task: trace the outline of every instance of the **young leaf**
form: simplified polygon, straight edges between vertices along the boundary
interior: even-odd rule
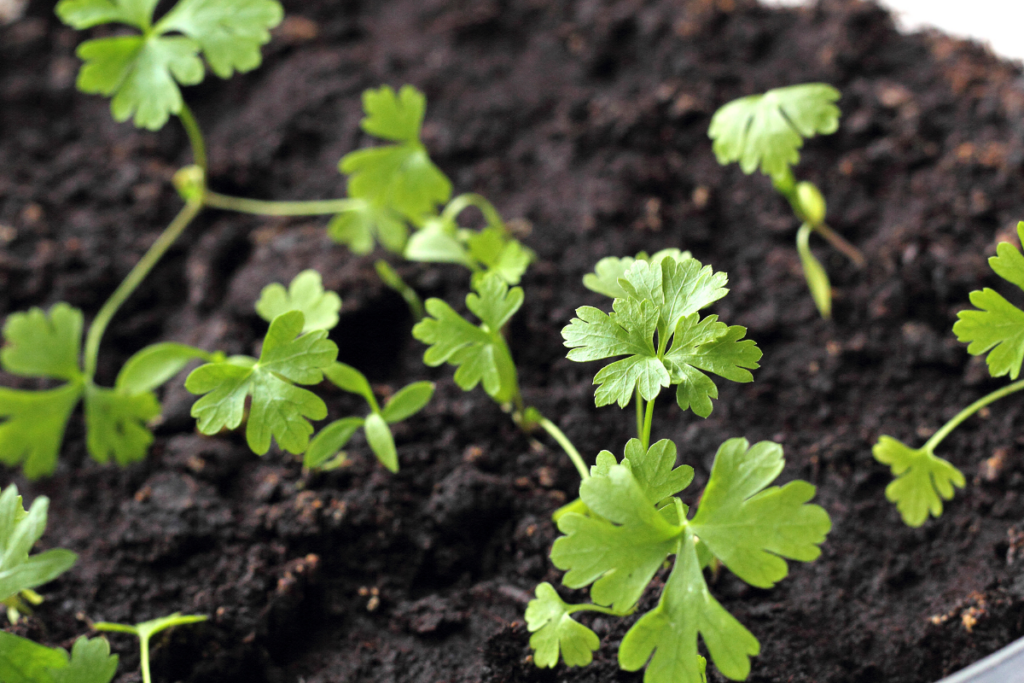
[[[434,383],[424,381],[411,384],[401,389],[387,401],[381,413],[382,418],[388,423],[392,424],[403,421],[422,410],[434,395]]]
[[[430,345],[424,356],[424,363],[434,368],[446,362],[458,366],[454,376],[456,383],[467,392],[482,382],[487,393],[499,403],[510,402],[517,391],[517,379],[515,367],[500,330],[523,303],[523,291],[517,287],[511,289],[495,275],[491,274],[473,284],[477,292],[467,295],[467,307],[483,321],[481,326],[475,326],[460,316],[447,303],[433,297],[425,303],[429,316],[413,327],[413,337]]]
[[[55,683],[54,672],[68,667],[68,655],[63,649],[45,647],[30,640],[0,630],[0,680],[4,683]]]
[[[667,248],[657,252],[652,256],[648,256],[646,252],[640,252],[634,257],[605,257],[598,261],[595,268],[595,272],[585,275],[583,279],[584,286],[591,290],[614,299],[627,297],[626,291],[619,285],[618,281],[637,260],[649,261],[653,264],[658,264],[666,258],[672,258],[678,262],[692,257],[689,251],[683,252],[676,248]]]
[[[343,157],[339,165],[341,172],[349,175],[348,190],[351,197],[365,200],[378,207],[389,207],[413,220],[435,212],[437,205],[446,203],[451,195],[451,183],[431,161],[419,137],[426,106],[424,95],[407,84],[397,94],[388,86],[364,92],[363,99],[365,117],[361,125],[367,133],[397,143],[392,145],[354,151]]]
[[[131,394],[112,389],[88,385],[85,395],[85,414],[87,430],[87,447],[92,457],[98,462],[106,464],[112,457],[121,467],[144,459],[154,437],[145,424],[160,415],[161,406],[153,392]]]
[[[481,231],[472,233],[468,240],[469,255],[488,270],[486,271],[496,273],[502,280],[510,285],[518,284],[535,255],[517,240],[510,237],[500,228],[488,227]]]
[[[45,530],[49,500],[44,496],[37,497],[27,513],[24,509],[16,486],[12,484],[0,493],[0,601],[49,582],[69,569],[77,559],[76,553],[62,549],[54,549],[30,556],[29,552]]]
[[[822,507],[806,504],[814,495],[815,487],[803,481],[793,481],[782,487],[765,488],[781,473],[784,463],[782,447],[772,442],[760,442],[751,447],[746,439],[734,438],[723,443],[716,454],[710,478],[697,513],[690,525],[693,532],[721,562],[745,582],[760,588],[770,588],[789,573],[784,557],[805,562],[814,561],[820,554],[820,545],[831,528],[830,518]]]
[[[335,241],[347,245],[352,252],[358,255],[368,255],[374,248],[375,240],[379,240],[383,247],[395,253],[402,253],[406,243],[408,232],[402,216],[386,206],[380,206],[358,199],[351,199],[349,207],[331,219],[327,227],[328,236]]]
[[[892,437],[882,435],[871,451],[876,460],[891,467],[892,474],[896,477],[886,488],[886,498],[896,505],[905,523],[912,527],[919,527],[927,520],[929,513],[937,519],[943,511],[942,499],[951,500],[954,494],[954,487],[964,487],[966,482],[962,473],[949,462],[936,456],[928,448],[912,449]]]
[[[535,591],[536,598],[530,601],[525,614],[528,630],[533,633],[529,643],[534,652],[534,663],[541,668],[552,668],[557,665],[560,651],[567,666],[585,666],[591,663],[593,657],[592,652],[597,650],[600,644],[598,636],[590,629],[572,619],[570,615],[571,606],[562,601],[551,584],[545,582],[538,585]]]
[[[694,472],[692,467],[685,465],[675,467],[677,449],[672,441],[664,439],[652,445],[648,450],[644,451],[640,440],[634,438],[629,441],[625,448],[624,459],[628,461],[634,478],[649,500],[656,503],[685,489],[693,480]]]
[[[980,310],[969,310],[958,312],[958,320],[952,328],[960,342],[969,342],[968,351],[972,356],[988,353],[986,360],[992,378],[1007,375],[1014,380],[1018,378],[1024,358],[1024,313],[991,288],[970,292],[970,302]],[[1004,279],[1024,289],[1024,258],[1015,246],[1004,242],[997,246],[997,256],[989,259],[989,263],[995,273]],[[1018,224],[1018,235],[1024,240],[1024,220]]]
[[[117,670],[118,660],[118,655],[111,655],[109,643],[103,638],[97,638],[89,639],[83,636],[77,639],[73,646],[68,666],[56,670],[53,675],[54,683],[109,683],[113,678]]]
[[[475,266],[473,260],[466,248],[458,238],[445,229],[443,225],[432,222],[411,236],[402,255],[408,260],[431,263],[454,263],[471,269]]]
[[[668,523],[656,510],[628,468],[621,464],[610,467],[607,474],[592,476],[581,483],[580,496],[589,509],[601,517],[590,517],[575,513],[564,514],[558,521],[559,530],[566,535],[556,539],[550,557],[557,568],[567,570],[562,583],[571,588],[580,588],[593,583],[591,597],[598,605],[609,605],[617,612],[625,612],[635,605],[655,573],[669,555],[676,552],[682,528]]]
[[[750,672],[749,658],[758,654],[761,649],[757,639],[710,594],[702,572],[696,549],[696,540],[690,530],[684,530],[678,545],[677,559],[657,607],[640,618],[623,638],[619,651],[620,666],[627,671],[636,671],[647,665],[644,683],[703,683],[705,665],[697,650],[698,635],[702,636],[716,667],[727,677],[734,680],[744,680]]]
[[[376,400],[369,382],[361,372],[349,365],[339,362],[334,362],[324,370],[324,375],[334,384],[345,391],[362,396],[372,406],[376,405]]]
[[[61,20],[74,28],[83,29],[106,23],[121,23],[140,29],[141,34],[89,40],[78,47],[77,55],[85,61],[79,73],[77,86],[82,92],[112,96],[111,110],[116,121],[124,121],[134,116],[135,126],[156,130],[163,126],[171,114],[180,114],[183,103],[179,85],[194,85],[204,80],[205,68],[199,56],[201,51],[217,76],[227,79],[235,70],[248,71],[258,66],[261,60],[259,47],[270,39],[268,30],[281,22],[283,14],[280,4],[274,0],[229,0],[214,3],[207,0],[181,0],[154,26],[152,16],[157,4],[156,0],[61,0],[55,9]],[[167,35],[175,31],[185,35]]]
[[[80,379],[79,358],[83,324],[83,316],[81,311],[64,303],[57,303],[46,313],[34,306],[28,312],[11,314],[4,325],[3,334],[6,344],[0,351],[0,363],[6,371],[16,375],[31,377],[43,377],[73,381]]]
[[[22,465],[25,476],[32,480],[50,474],[55,469],[67,422],[83,393],[83,385],[79,383],[69,383],[57,388],[43,391],[25,391],[0,387],[0,446],[0,462],[10,466]]]
[[[349,417],[332,422],[321,430],[311,441],[304,457],[303,464],[304,468],[313,469],[319,467],[341,451],[358,429],[364,425],[365,419],[357,417]]]
[[[270,324],[259,360],[250,364],[242,365],[228,361],[206,364],[193,371],[186,380],[186,389],[192,393],[205,395],[192,406],[192,415],[198,419],[200,432],[212,435],[224,428],[233,429],[239,426],[243,417],[246,397],[251,395],[252,399],[246,434],[248,444],[255,453],[262,455],[269,451],[272,436],[284,450],[298,455],[307,448],[313,428],[308,419],[322,420],[327,414],[326,406],[321,399],[311,392],[291,384],[315,384],[322,381],[324,372],[337,357],[337,345],[325,339],[327,331],[318,330],[299,336],[304,325],[304,314],[299,311],[290,311],[275,318]]]
[[[209,353],[201,349],[173,342],[163,342],[148,346],[133,355],[120,370],[115,383],[115,388],[122,394],[137,395],[152,391],[172,378],[193,360],[200,359],[212,362],[222,359],[215,353]]]
[[[314,330],[330,330],[337,325],[342,304],[340,297],[334,292],[325,292],[320,275],[316,270],[308,269],[298,274],[291,282],[287,290],[280,283],[273,283],[264,287],[255,306],[257,314],[268,322],[288,311],[300,311],[305,315],[304,333]]]
[[[701,262],[692,258],[679,261],[666,257],[660,264],[637,260],[618,282],[630,297],[653,302],[659,309],[658,331],[662,334],[668,334],[675,328],[679,320],[704,308],[725,296],[729,292],[724,286],[727,282],[727,275],[721,272],[715,273],[710,266],[702,266]]]
[[[796,242],[798,251],[806,281],[817,309],[823,318],[830,318],[832,302],[830,281],[824,268],[810,249],[808,241],[812,229],[809,223],[804,223],[798,231]]]
[[[789,167],[799,161],[799,151],[804,139],[819,134],[827,135],[837,131],[840,111],[833,103],[841,97],[839,91],[829,85],[821,83],[808,83],[769,90],[765,94],[747,96],[733,101],[720,108],[712,118],[708,134],[714,142],[713,149],[719,163],[723,165],[737,161],[744,173],[749,174],[760,166],[761,172],[772,177],[783,175],[789,171]]]
[[[366,435],[367,441],[380,462],[394,474],[398,471],[397,453],[390,429],[382,417],[376,413],[371,413],[365,420],[364,428]]]

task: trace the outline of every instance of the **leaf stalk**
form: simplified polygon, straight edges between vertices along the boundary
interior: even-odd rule
[[[929,438],[922,449],[932,452],[952,431],[973,414],[992,403],[1006,396],[1024,389],[1024,378],[992,392],[972,403],[958,413]]]

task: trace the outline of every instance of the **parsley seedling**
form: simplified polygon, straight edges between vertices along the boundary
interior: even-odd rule
[[[831,288],[826,272],[809,248],[809,237],[812,231],[817,232],[859,266],[863,264],[863,257],[859,251],[831,229],[825,222],[826,204],[818,188],[808,181],[796,182],[791,167],[799,161],[799,150],[805,138],[833,133],[837,130],[840,111],[833,103],[840,98],[840,92],[828,84],[810,83],[768,90],[765,94],[742,97],[721,107],[711,119],[708,135],[714,141],[713,149],[719,163],[725,165],[737,161],[746,175],[758,170],[770,177],[776,190],[788,201],[801,225],[797,234],[797,248],[812,297],[822,317],[827,318],[831,315]]]
[[[143,683],[151,683],[149,643],[152,636],[166,629],[181,625],[199,623],[207,620],[207,616],[197,615],[183,615],[176,613],[169,616],[156,619],[134,625],[129,625],[106,622],[97,622],[92,625],[93,629],[100,631],[126,633],[138,636],[140,647],[140,665]]]
[[[886,498],[896,504],[903,520],[908,526],[919,527],[928,519],[929,514],[937,518],[943,511],[942,499],[951,500],[956,487],[964,488],[966,481],[963,473],[946,460],[935,455],[934,451],[953,430],[973,414],[992,403],[1024,388],[1024,380],[1019,380],[992,392],[966,407],[935,432],[921,448],[913,449],[890,436],[882,435],[871,451],[878,461],[889,466],[896,479],[886,487]],[[987,354],[986,360],[990,375],[995,378],[1009,375],[1011,380],[1018,380],[1024,358],[1024,312],[991,288],[970,292],[970,302],[980,310],[961,310],[952,329],[959,341],[969,343],[967,352],[976,356]],[[989,258],[989,265],[998,276],[1024,290],[1024,256],[1014,245],[1002,243],[997,246],[997,256]],[[1024,242],[1024,220],[1018,223],[1018,238]]]
[[[667,249],[649,258],[643,253],[632,259],[603,259],[585,281],[589,288],[613,297],[612,313],[585,306],[562,332],[571,360],[586,361],[623,357],[596,373],[595,404],[626,406],[633,397],[647,405],[638,423],[639,438],[628,441],[621,462],[608,450],[598,454],[595,465],[582,473],[580,500],[560,509],[554,517],[563,536],[556,540],[550,553],[555,566],[566,571],[562,583],[571,589],[590,587],[591,603],[567,604],[549,583],[540,584],[525,616],[537,667],[554,667],[561,656],[569,667],[589,664],[601,641],[595,633],[572,616],[587,611],[619,617],[633,614],[656,573],[675,556],[657,606],[634,623],[620,644],[619,665],[630,672],[646,667],[646,683],[703,683],[707,663],[697,650],[701,636],[715,665],[728,679],[745,679],[750,672],[750,658],[760,652],[758,640],[713,598],[702,571],[706,566],[723,564],[750,585],[768,589],[788,574],[786,559],[813,561],[832,524],[821,507],[808,504],[816,489],[807,482],[795,481],[781,487],[767,487],[784,469],[782,447],[769,441],[751,445],[744,439],[729,439],[719,449],[699,507],[694,516],[678,496],[691,482],[695,473],[689,465],[676,466],[676,446],[666,439],[649,446],[654,402],[662,389],[676,384],[678,405],[706,418],[718,393],[706,371],[737,382],[750,382],[761,353],[742,327],[724,325],[712,314],[701,319],[699,311],[726,295],[726,277],[688,255]]]

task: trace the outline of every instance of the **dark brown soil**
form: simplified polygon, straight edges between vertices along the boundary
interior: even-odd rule
[[[604,447],[619,452],[631,434],[632,413],[592,407],[593,366],[568,362],[559,333],[578,305],[603,303],[580,282],[598,258],[677,245],[730,274],[732,294],[714,310],[730,323],[746,325],[765,353],[754,384],[725,386],[709,420],[660,404],[655,437],[673,439],[702,484],[718,443],[732,436],[781,441],[789,460],[783,479],[808,478],[835,522],[820,561],[792,565],[790,577],[771,591],[753,590],[726,573],[712,586],[716,595],[763,643],[749,680],[781,682],[932,682],[1024,634],[1024,519],[1022,399],[1009,398],[962,426],[940,449],[970,480],[941,518],[916,531],[904,526],[882,493],[890,477],[869,448],[883,432],[916,444],[958,409],[999,385],[949,332],[971,289],[1000,285],[985,262],[1024,214],[1024,93],[1020,71],[971,46],[939,36],[900,36],[883,10],[854,0],[825,2],[814,10],[767,10],[744,0],[395,0],[293,1],[260,70],[224,84],[213,79],[187,93],[210,141],[213,187],[260,198],[322,198],[344,193],[336,160],[367,141],[358,131],[361,90],[383,83],[416,85],[428,94],[427,144],[458,190],[482,192],[509,218],[527,219],[539,260],[525,278],[526,303],[510,329],[527,401],[556,420],[589,458]],[[522,612],[536,583],[560,578],[546,557],[556,533],[549,513],[578,490],[577,474],[551,443],[533,444],[480,392],[459,392],[448,368],[427,369],[401,300],[378,284],[371,262],[328,242],[321,220],[269,220],[211,212],[202,216],[117,317],[105,341],[99,375],[108,383],[128,354],[156,340],[178,340],[230,352],[251,352],[266,328],[251,309],[261,287],[313,266],[346,302],[335,338],[345,359],[385,389],[428,377],[439,382],[435,401],[397,433],[402,471],[391,476],[358,441],[348,469],[306,477],[287,455],[252,456],[239,434],[199,437],[188,414],[192,399],[177,383],[164,391],[165,413],[150,459],[123,472],[86,459],[80,417],[73,418],[56,477],[33,484],[6,470],[1,481],[53,499],[45,546],[70,548],[82,556],[74,569],[45,589],[47,603],[13,630],[50,644],[69,645],[93,620],[140,621],[176,611],[210,614],[209,624],[177,630],[156,645],[154,668],[159,682],[640,681],[617,670],[614,652],[631,620],[594,619],[603,647],[592,667],[541,672],[531,665]],[[154,135],[112,122],[105,101],[74,92],[76,34],[51,18],[52,3],[37,1],[24,19],[0,31],[0,314],[64,300],[93,314],[181,205],[168,180],[188,160],[186,138],[175,124]],[[824,189],[831,224],[864,250],[869,265],[861,271],[822,245],[819,250],[835,285],[835,320],[819,320],[800,275],[791,214],[764,178],[717,166],[705,134],[711,113],[729,98],[812,79],[843,90],[841,131],[808,144],[798,174]],[[460,302],[468,278],[454,268],[402,265],[400,270],[422,293]],[[137,680],[134,643],[114,636],[124,682]],[[356,401],[323,386],[333,417],[358,408]]]

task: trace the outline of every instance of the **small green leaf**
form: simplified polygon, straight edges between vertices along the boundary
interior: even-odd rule
[[[358,255],[368,255],[374,248],[375,240],[379,240],[384,248],[395,253],[402,253],[406,243],[408,232],[402,216],[386,206],[378,206],[366,201],[351,198],[348,208],[334,216],[328,224],[327,231],[330,238],[337,242],[347,245],[352,252]]]
[[[67,422],[83,393],[83,386],[79,383],[69,383],[57,388],[43,391],[25,391],[0,387],[0,446],[0,461],[10,466],[22,465],[25,476],[32,479],[51,474],[55,469]]]
[[[148,346],[133,355],[120,370],[114,387],[121,393],[135,395],[146,393],[162,385],[177,374],[190,362],[197,359],[213,361],[216,355],[191,346],[170,342],[165,342]]]
[[[7,372],[25,377],[45,377],[73,381],[80,378],[79,357],[83,323],[83,316],[81,311],[64,303],[56,303],[46,314],[40,308],[34,307],[27,312],[10,314],[4,326],[3,334],[6,344],[0,352],[0,363]]]
[[[325,339],[327,331],[318,330],[299,336],[304,325],[304,315],[299,311],[291,311],[276,317],[270,324],[259,360],[247,367],[228,361],[203,365],[189,374],[185,386],[191,393],[204,395],[192,407],[192,415],[197,418],[200,431],[206,434],[215,434],[224,428],[233,429],[239,426],[243,417],[246,397],[251,395],[252,399],[246,433],[248,445],[256,453],[262,455],[268,451],[273,437],[284,450],[299,455],[307,448],[313,428],[308,419],[320,420],[327,416],[326,404],[313,393],[290,384],[318,384],[337,356],[337,345]]]
[[[387,85],[378,89],[365,91],[363,97],[365,116],[362,125],[364,130],[371,134],[398,143],[380,147],[354,151],[343,157],[339,165],[341,172],[349,175],[348,190],[351,197],[365,200],[379,207],[389,207],[414,221],[426,215],[435,213],[438,205],[446,203],[451,195],[451,182],[431,161],[419,137],[420,129],[425,109],[425,98],[411,86],[403,86],[398,95]]]
[[[552,668],[557,665],[561,653],[567,666],[585,666],[591,663],[593,657],[592,653],[598,649],[601,641],[593,631],[572,619],[569,611],[571,606],[562,601],[551,584],[545,582],[538,585],[535,592],[536,598],[529,602],[525,614],[528,630],[533,634],[530,639],[530,647],[535,651],[534,662],[539,668]]]
[[[357,417],[350,417],[334,421],[322,429],[311,441],[304,457],[303,466],[310,469],[318,468],[341,451],[358,429],[363,426],[365,419]]]
[[[645,252],[641,252],[634,257],[605,257],[598,261],[595,268],[595,272],[585,275],[583,279],[584,286],[591,290],[614,299],[627,297],[627,293],[618,282],[637,260],[649,261],[653,264],[659,264],[666,258],[671,258],[677,261],[685,260],[692,257],[689,251],[684,252],[676,248],[669,248],[658,251],[652,256],[648,256]]]
[[[280,283],[273,283],[264,287],[254,309],[268,323],[278,316],[289,311],[301,311],[305,317],[303,332],[332,329],[337,325],[342,302],[339,296],[334,292],[324,291],[320,274],[316,270],[308,269],[298,274],[291,282],[287,290]]]
[[[44,496],[38,496],[26,513],[16,487],[13,483],[0,493],[0,602],[25,590],[34,588],[49,582],[69,569],[77,559],[77,554],[61,549],[54,549],[30,556],[29,552],[45,531],[49,500]]]
[[[824,222],[827,210],[826,202],[820,190],[812,183],[808,181],[802,181],[796,184],[796,199],[804,219],[810,226],[817,226]]]
[[[436,224],[427,226],[413,234],[406,245],[403,255],[407,260],[430,263],[452,263],[472,268],[473,262],[466,248],[455,236],[444,230],[442,226]]]
[[[56,7],[56,13],[64,23],[80,30],[107,23],[121,23],[144,30],[150,28],[152,15],[159,0],[61,0]]]
[[[630,439],[625,448],[624,458],[630,463],[630,468],[638,484],[652,503],[657,503],[684,490],[693,480],[694,472],[692,467],[685,465],[675,467],[677,450],[673,441],[662,439],[645,451],[639,439]]]
[[[772,177],[785,174],[791,165],[798,163],[803,140],[818,134],[826,135],[837,131],[840,111],[833,103],[841,97],[839,91],[829,85],[821,83],[808,83],[769,90],[765,94],[748,96],[733,101],[720,108],[712,118],[708,134],[714,142],[713,149],[719,163],[723,165],[737,161],[744,173],[750,174],[760,166],[761,172]]]
[[[510,285],[517,285],[534,257],[533,253],[516,240],[509,237],[505,231],[497,227],[488,227],[481,231],[472,233],[468,240],[469,255],[485,267],[487,271],[497,274],[502,280]]]
[[[691,258],[678,261],[673,258],[665,258],[659,263],[637,261],[627,271],[619,283],[629,296],[654,303],[659,309],[658,331],[666,335],[675,328],[680,319],[699,311],[725,296],[729,292],[724,286],[727,282],[727,274],[720,272],[714,272],[711,266],[703,266],[700,261]]]
[[[397,472],[399,468],[396,449],[391,431],[384,419],[378,413],[372,413],[366,418],[364,426],[367,441],[380,462],[393,473]]]
[[[108,463],[111,457],[122,467],[144,459],[154,438],[145,424],[160,415],[161,405],[152,391],[136,394],[123,393],[117,390],[89,385],[85,394],[85,414],[87,430],[87,447],[92,458],[100,463]]]
[[[831,294],[831,285],[826,272],[821,264],[810,249],[809,244],[810,224],[804,223],[798,231],[796,240],[797,248],[805,278],[815,304],[822,318],[829,318],[831,314],[832,299]]]
[[[77,639],[73,646],[69,665],[54,672],[54,683],[110,683],[117,671],[118,655],[111,655],[109,643],[103,638],[97,638],[89,639],[83,636]]]
[[[401,389],[387,401],[382,411],[381,415],[386,422],[392,424],[400,422],[417,413],[425,407],[432,397],[434,392],[434,384],[426,381],[421,381],[409,385]]]
[[[954,494],[954,487],[964,487],[966,482],[962,473],[947,461],[934,455],[928,448],[912,449],[892,437],[882,435],[871,451],[879,462],[890,466],[892,474],[897,478],[886,487],[886,498],[896,505],[905,523],[912,527],[919,527],[927,520],[929,513],[937,519],[943,512],[942,499],[951,500]]]
[[[50,648],[37,644],[30,640],[0,630],[0,680],[4,683],[56,683],[55,673],[67,667],[69,663],[68,654],[61,648]]]
[[[376,400],[369,382],[363,374],[352,366],[340,362],[336,362],[324,369],[324,375],[334,384],[344,391],[362,396],[372,406],[376,405]]]
[[[734,438],[723,443],[716,455],[709,481],[701,500],[700,507],[689,527],[722,563],[746,583],[762,588],[769,588],[788,574],[786,558],[808,562],[820,556],[820,546],[831,528],[830,518],[822,507],[806,504],[814,495],[815,487],[803,481],[793,481],[782,487],[765,488],[782,472],[784,463],[782,446],[766,441],[750,446],[746,439]]]

